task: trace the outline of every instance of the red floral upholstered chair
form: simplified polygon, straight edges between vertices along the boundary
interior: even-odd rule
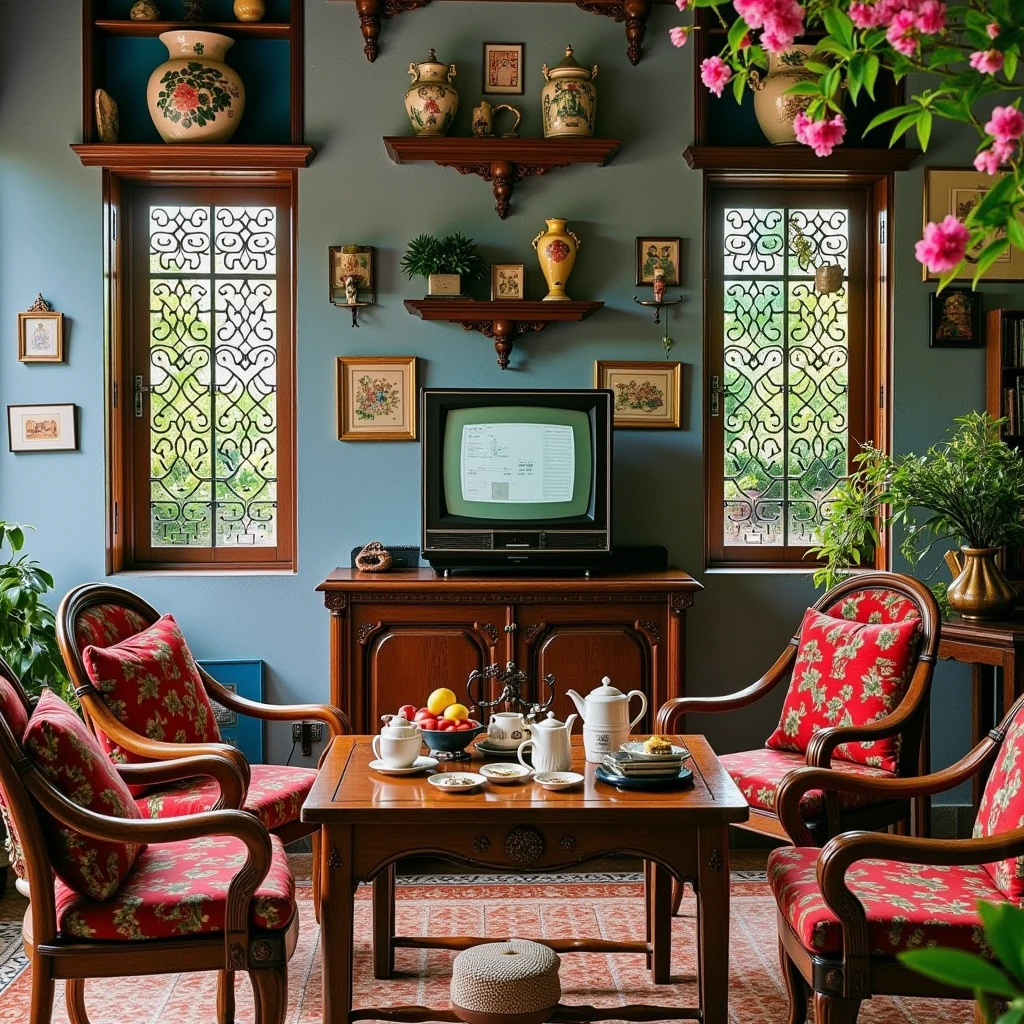
[[[802,1024],[807,1014],[807,985],[812,988],[817,1024],[855,1024],[861,1002],[876,994],[921,995],[955,998],[973,998],[966,990],[950,988],[910,971],[895,959],[895,953],[933,943],[991,956],[977,911],[977,901],[1010,901],[1019,906],[1024,898],[1024,788],[1020,787],[1024,750],[1024,697],[1014,704],[999,727],[958,763],[938,773],[915,778],[860,778],[819,768],[802,768],[788,775],[779,788],[779,815],[796,846],[777,849],[769,856],[768,875],[777,903],[780,954],[790,1000],[789,1024]],[[825,788],[867,800],[893,800],[936,794],[968,781],[991,766],[971,840],[940,840],[854,831],[834,837],[821,849],[815,848],[800,809],[806,792]]]
[[[23,941],[30,961],[32,985],[28,1024],[50,1024],[55,983],[65,978],[69,1017],[78,1024],[88,1024],[84,987],[86,979],[198,971],[218,971],[218,1021],[227,1024],[234,1016],[234,971],[248,971],[255,991],[256,1024],[283,1024],[287,1001],[287,965],[297,942],[298,922],[293,879],[282,845],[253,815],[237,810],[219,810],[159,821],[145,820],[125,784],[164,783],[188,777],[211,776],[224,785],[213,804],[240,802],[245,781],[229,761],[206,755],[132,766],[113,764],[78,715],[51,691],[45,690],[30,716],[22,688],[0,660],[0,795],[20,852],[19,868],[28,882],[30,904],[24,920]]]
[[[224,687],[196,665],[172,616],[162,616],[138,595],[117,587],[88,583],[69,592],[61,602],[57,614],[57,639],[87,722],[113,761],[141,762],[214,752],[233,761],[246,779],[244,809],[252,813],[286,844],[308,835],[314,836],[313,885],[318,889],[320,864],[317,829],[299,821],[301,807],[316,777],[316,770],[290,766],[249,764],[237,749],[222,743],[211,708],[211,700],[236,713],[274,721],[314,720],[325,723],[329,740],[347,730],[347,721],[341,710],[325,704],[271,705],[246,700]],[[133,791],[143,817],[164,818],[207,810],[216,798],[217,788],[209,779],[192,779]]]
[[[799,632],[767,673],[746,689],[727,696],[671,699],[659,711],[656,728],[663,733],[678,732],[685,714],[730,712],[755,703],[788,678],[789,688],[778,727],[760,750],[720,755],[720,760],[749,801],[750,818],[742,827],[787,840],[775,810],[777,789],[786,774],[803,765],[823,766],[859,778],[891,778],[916,774],[920,759],[922,734],[939,638],[940,613],[931,592],[917,580],[896,573],[859,574],[831,589],[806,612]],[[880,828],[897,823],[909,823],[912,811],[906,798],[888,799],[856,793],[807,790],[801,807],[816,843],[849,828]],[[915,814],[918,834],[927,834],[928,801],[920,800]]]

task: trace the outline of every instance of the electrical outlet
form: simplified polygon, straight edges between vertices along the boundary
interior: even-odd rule
[[[292,723],[292,743],[301,743],[301,751],[303,756],[312,756],[312,743],[321,741],[323,737],[323,724],[318,722]]]

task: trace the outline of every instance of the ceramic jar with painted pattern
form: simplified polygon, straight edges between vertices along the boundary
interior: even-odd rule
[[[539,264],[549,289],[543,301],[571,301],[565,290],[565,285],[572,270],[580,243],[578,237],[571,231],[566,229],[567,219],[554,218],[546,220],[547,229],[537,235],[532,244],[537,252]]]
[[[596,65],[589,71],[575,60],[571,46],[566,46],[564,59],[552,68],[545,64],[541,68],[546,82],[541,95],[543,127],[544,137],[593,137],[597,93],[593,82],[598,70]]]
[[[768,54],[769,67],[767,75],[762,77],[756,70],[751,71],[748,81],[754,92],[754,110],[759,126],[769,142],[774,145],[796,144],[796,138],[793,124],[797,115],[808,107],[813,97],[808,95],[786,95],[787,91],[798,82],[817,81],[818,76],[804,68],[804,63],[815,51],[814,45],[792,45],[781,52]]]
[[[410,63],[409,72],[413,82],[405,93],[405,108],[411,124],[418,136],[442,136],[448,133],[458,108],[459,96],[451,81],[456,75],[456,65],[447,65],[437,60],[434,49],[430,49],[428,59],[420,63]]]

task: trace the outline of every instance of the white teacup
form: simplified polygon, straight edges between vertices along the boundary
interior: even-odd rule
[[[415,735],[405,738],[396,738],[380,735],[374,735],[372,743],[372,749],[375,756],[382,761],[387,768],[396,769],[411,767],[415,762],[420,753],[422,742],[422,738],[418,729]]]
[[[496,748],[511,750],[516,750],[529,734],[525,719],[521,713],[513,712],[500,712],[492,715],[487,730],[487,743]]]

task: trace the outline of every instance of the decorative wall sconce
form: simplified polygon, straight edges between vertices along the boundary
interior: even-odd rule
[[[374,246],[344,245],[329,248],[329,281],[330,301],[334,304],[351,310],[353,327],[358,327],[358,309],[376,302],[374,274]]]

